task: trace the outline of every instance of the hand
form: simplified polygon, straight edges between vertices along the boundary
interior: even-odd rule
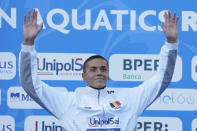
[[[161,28],[162,28],[164,33],[165,33],[167,40],[168,43],[175,43],[177,42],[178,30],[178,17],[176,17],[176,13],[173,14],[173,17],[171,21],[171,13],[172,12],[168,11],[168,16],[166,12],[165,13],[165,27],[163,23],[161,24]]]
[[[39,28],[37,28],[37,11],[34,10],[36,9],[34,9],[31,16],[30,15],[30,11],[28,10],[27,22],[26,19],[26,15],[24,15],[24,20],[23,29],[24,41],[24,45],[34,45],[34,41],[36,37],[43,27],[43,23],[41,24]]]

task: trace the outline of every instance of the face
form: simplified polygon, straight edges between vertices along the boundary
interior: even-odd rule
[[[93,88],[99,89],[104,88],[105,88],[107,82],[109,78],[108,64],[107,63],[105,60],[99,58],[95,58],[97,59],[94,59],[88,62],[85,70],[83,74],[82,73],[83,80],[87,81],[87,85]]]

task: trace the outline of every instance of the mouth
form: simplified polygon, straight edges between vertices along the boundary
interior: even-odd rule
[[[95,80],[105,80],[105,78],[103,77],[99,77],[95,78]]]
[[[104,78],[97,78],[94,80],[104,80]]]

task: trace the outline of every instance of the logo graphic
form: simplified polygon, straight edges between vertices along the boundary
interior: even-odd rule
[[[54,117],[50,116],[30,116],[26,118],[25,123],[25,131],[49,131],[47,130],[52,131],[63,131],[63,127],[61,126],[60,125],[60,124]]]
[[[179,118],[173,117],[140,117],[138,120],[137,127],[137,131],[158,131],[156,130],[161,131],[182,131],[182,122]]]
[[[42,107],[41,107],[26,93],[22,87],[10,87],[8,90],[7,95],[7,99],[8,107],[14,109],[42,109]],[[62,91],[65,91],[66,89],[62,87],[61,87],[56,88]]]
[[[91,131],[104,130],[108,131],[106,130],[115,131],[120,131],[119,125],[120,123],[119,118],[115,117],[102,118],[98,117],[91,117],[90,119],[89,117],[88,125],[88,129],[86,130]]]
[[[16,58],[14,54],[10,52],[0,52],[0,79],[3,80],[9,80],[13,78],[14,78],[14,77],[16,73]]]
[[[93,54],[76,54],[54,53],[42,53],[38,54],[37,62],[38,64],[38,74],[42,80],[82,80],[82,76],[81,78],[83,64],[86,59]]]
[[[197,91],[194,89],[166,89],[156,101],[149,107],[148,106],[148,110],[178,110],[189,111],[193,111],[197,110]]]
[[[41,109],[41,107],[36,103],[35,102],[23,89],[22,87],[11,87],[8,89],[7,96],[8,98],[7,99],[8,107],[14,109]]]
[[[115,102],[110,103],[110,106],[115,109],[116,109],[120,108],[121,104],[119,101],[115,101]]]
[[[109,61],[110,69],[110,73],[109,71],[110,77],[111,79],[117,81],[143,81],[148,79],[151,78],[158,69],[159,67],[159,55],[155,55],[133,54],[116,54],[111,56]],[[172,81],[176,82],[180,80],[182,77],[182,61],[180,57],[178,55],[175,67],[174,75],[173,76]]]
[[[107,93],[110,94],[114,94],[116,92],[113,90],[107,90]]]
[[[15,129],[15,121],[13,117],[9,116],[0,116],[0,131],[14,131]]]
[[[50,124],[46,124],[46,122],[45,121],[39,122],[40,121],[35,121],[35,131],[39,131],[40,128],[38,127],[43,127],[41,128],[42,130],[43,131],[47,130],[54,131],[59,131],[57,130],[62,131],[62,127],[58,125],[57,126],[55,122],[51,122]]]
[[[20,101],[20,93],[19,92],[17,93],[13,93],[13,91],[10,95],[10,101]],[[22,94],[23,96],[25,95],[23,94]]]

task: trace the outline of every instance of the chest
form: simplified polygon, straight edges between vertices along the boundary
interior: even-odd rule
[[[103,97],[104,96],[97,94],[99,95],[93,98],[87,97],[80,98],[80,99],[77,105],[75,115],[81,118],[80,119],[80,120],[76,120],[79,122],[81,120],[82,121],[83,121],[85,128],[90,130],[91,129],[112,129],[118,131],[119,131],[123,122],[123,119],[121,118],[128,119],[125,117],[129,115],[126,114],[127,106],[127,102],[126,98],[122,97],[111,96],[107,96]]]
[[[117,94],[115,96],[112,91],[108,94],[101,94],[97,93],[91,96],[89,95],[85,95],[81,96],[77,95],[76,103],[70,109],[66,114],[64,118],[69,119],[70,125],[67,121],[66,126],[67,128],[69,124],[72,128],[77,131],[79,129],[83,131],[118,131],[127,129],[128,120],[129,121],[135,121],[136,117],[133,112],[131,108],[131,103],[126,96]]]

